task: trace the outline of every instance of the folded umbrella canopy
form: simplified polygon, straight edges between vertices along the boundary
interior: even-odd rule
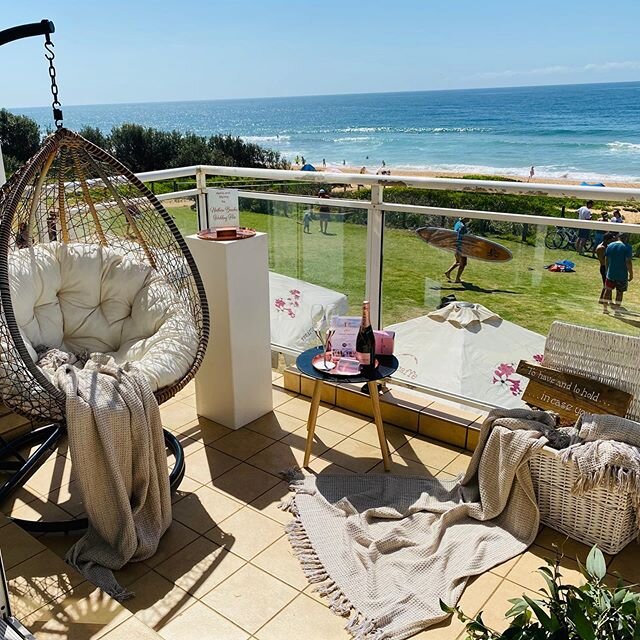
[[[541,361],[546,337],[500,317],[482,305],[463,302],[452,302],[443,308],[414,319],[388,326],[387,330],[395,331],[395,352],[400,364],[394,378],[483,402],[492,405],[511,408],[524,407],[522,396],[527,380],[516,374],[515,370],[520,360]]]

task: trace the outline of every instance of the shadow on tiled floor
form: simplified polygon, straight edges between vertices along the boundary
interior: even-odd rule
[[[348,639],[343,623],[309,587],[285,537],[283,525],[292,517],[277,507],[289,490],[279,473],[302,463],[309,399],[284,391],[277,376],[274,382],[274,412],[235,432],[196,415],[192,385],[162,407],[163,423],[181,438],[186,454],[186,476],[174,498],[174,521],[153,559],[127,566],[117,577],[137,595],[121,605],[110,600],[76,574],[61,559],[78,536],[42,536],[36,539],[6,521],[0,522],[0,543],[7,562],[13,606],[39,638],[82,639],[95,638],[189,640],[196,638],[277,640],[300,637],[302,620],[305,640]],[[383,473],[375,428],[367,417],[321,405],[311,463],[311,473]],[[485,621],[498,629],[503,626],[509,598],[540,587],[535,571],[564,539],[550,529],[543,529],[529,551],[470,582],[460,604],[469,615],[483,609]],[[11,503],[3,505],[4,512],[25,518],[69,518],[83,512],[65,450],[45,464]],[[392,472],[450,479],[466,470],[470,454],[389,425],[386,429],[392,456]],[[611,561],[610,569],[620,571],[628,581],[640,581],[640,546],[631,545]],[[461,623],[450,620],[416,636],[422,640],[454,639],[464,635]],[[567,578],[576,578],[576,558],[584,561],[588,548],[570,540],[565,545],[564,573]]]

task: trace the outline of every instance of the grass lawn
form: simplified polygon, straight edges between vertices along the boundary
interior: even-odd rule
[[[448,283],[443,274],[454,258],[452,254],[430,247],[409,230],[387,229],[384,237],[383,324],[387,325],[426,314],[437,306],[442,296],[454,294],[458,300],[481,303],[504,318],[546,335],[552,321],[558,320],[625,333],[637,333],[640,326],[640,273],[625,295],[624,306],[629,310],[623,314],[605,316],[598,302],[601,284],[597,260],[568,251],[549,250],[544,245],[545,228],[540,229],[535,247],[510,240],[498,240],[512,251],[514,259],[507,263],[489,263],[470,260],[463,277],[464,284]],[[366,255],[366,228],[361,225],[331,221],[327,237],[320,233],[317,219],[311,223],[312,234],[305,234],[297,218],[242,211],[241,224],[269,233],[269,261],[271,270],[345,293],[348,297],[352,314],[358,314],[364,296]],[[194,233],[196,229],[196,214],[187,207],[169,209],[182,233]],[[565,257],[576,263],[575,273],[550,273],[542,267]]]

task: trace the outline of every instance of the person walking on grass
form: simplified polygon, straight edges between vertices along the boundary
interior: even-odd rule
[[[462,246],[464,235],[468,232],[467,223],[469,222],[469,218],[461,218],[456,221],[453,229],[457,234],[456,244],[455,261],[451,266],[444,274],[448,281],[451,282],[451,274],[454,269],[458,268],[455,281],[457,283],[461,283],[461,277],[467,265],[468,258],[462,254]]]
[[[319,209],[320,231],[326,235],[328,230],[329,214],[329,207],[325,205],[321,205]],[[318,197],[326,199],[331,198],[324,189],[320,189],[318,193]]]
[[[590,230],[586,228],[580,228],[578,231],[578,238],[576,242],[576,250],[581,256],[584,252],[586,243],[590,236]],[[578,211],[578,220],[591,220],[592,214],[593,201],[587,201],[585,206],[580,207]]]
[[[603,313],[609,314],[608,305],[611,304],[615,312],[621,308],[624,293],[628,287],[628,283],[633,280],[632,247],[628,243],[628,234],[621,234],[618,239],[610,243],[605,251],[605,258],[606,272],[604,302],[604,306]],[[612,293],[615,288],[616,294],[615,303],[612,302]]]
[[[306,233],[311,234],[310,225],[312,218],[312,214],[311,210],[307,209],[304,213],[303,218],[303,232]]]
[[[605,304],[605,291],[606,293],[605,285],[607,269],[606,266],[606,259],[605,255],[607,247],[617,238],[617,234],[613,232],[606,232],[595,250],[596,256],[600,264],[600,273],[602,281],[602,287],[599,300],[599,304]]]

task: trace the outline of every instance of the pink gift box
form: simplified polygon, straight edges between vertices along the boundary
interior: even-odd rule
[[[375,342],[375,353],[378,355],[393,355],[395,332],[393,331],[374,330]]]

